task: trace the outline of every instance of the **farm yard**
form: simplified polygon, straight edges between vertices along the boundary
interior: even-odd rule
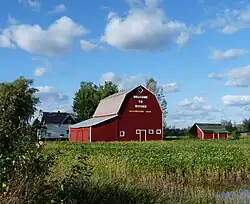
[[[90,193],[92,201],[105,198],[109,204],[112,200],[120,200],[120,203],[223,203],[226,201],[216,199],[216,195],[220,192],[228,191],[232,190],[236,191],[242,188],[249,186],[250,180],[250,139],[243,139],[241,140],[223,140],[211,141],[191,140],[148,142],[143,143],[135,142],[120,143],[122,142],[85,144],[62,142],[49,142],[45,144],[44,155],[55,153],[58,149],[61,153],[54,171],[54,177],[58,179],[63,179],[73,165],[80,165],[81,161],[76,159],[79,155],[86,156],[85,167],[85,172],[88,168],[90,186],[85,200]],[[238,200],[237,203],[243,203]]]

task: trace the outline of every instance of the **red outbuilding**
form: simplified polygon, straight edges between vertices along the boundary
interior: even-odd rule
[[[190,129],[189,131],[192,135],[201,139],[227,139],[228,137],[228,132],[221,124],[217,124],[199,123],[195,123]]]
[[[162,115],[162,111],[155,94],[150,91],[141,85],[131,90],[117,93],[101,100],[92,118],[88,120],[75,124],[70,126],[70,142],[98,142],[121,141],[139,141],[162,140],[163,136],[162,130],[163,126]]]

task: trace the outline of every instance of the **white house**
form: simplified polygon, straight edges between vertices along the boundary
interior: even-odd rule
[[[71,114],[58,111],[59,112],[43,112],[42,118],[41,123],[42,121],[42,127],[38,136],[40,140],[41,139],[68,139],[69,137],[69,126],[72,124],[78,123],[75,117]]]

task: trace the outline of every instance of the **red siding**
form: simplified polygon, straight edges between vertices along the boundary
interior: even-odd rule
[[[96,142],[101,141],[106,142],[115,141],[119,139],[117,135],[117,127],[118,121],[115,117],[115,119],[112,119],[104,123],[102,123],[97,126],[92,127],[92,132],[91,134],[92,142]]]
[[[79,128],[73,129],[75,128],[70,128],[70,141],[73,142],[89,142],[90,140],[90,128]]]
[[[197,136],[202,139],[203,133],[198,127],[197,130]]]
[[[142,140],[159,140],[163,140],[162,127],[162,114],[161,109],[158,103],[156,97],[152,93],[147,90],[143,88],[143,92],[139,93],[136,89],[128,94],[123,102],[122,106],[116,118],[110,120],[95,126],[91,127],[91,141],[94,142],[99,142],[122,141],[139,141],[140,135],[135,133],[137,129],[141,129],[146,131],[146,134],[142,134]],[[88,130],[88,136],[89,134],[90,128],[82,128],[78,129],[72,129],[71,134],[70,141],[90,141],[90,139],[82,135],[84,129]],[[120,131],[125,131],[125,137],[120,137]],[[148,99],[142,98],[134,98],[134,96],[146,96]],[[149,134],[149,130],[153,130],[155,132],[153,134]],[[142,107],[138,107],[138,105],[142,105],[147,106],[146,108]],[[160,130],[160,134],[156,134],[156,130]]]
[[[220,139],[227,139],[228,138],[228,134],[224,133],[220,133],[219,136]]]
[[[204,133],[204,139],[213,139],[213,133]],[[216,138],[216,135],[215,136]]]
[[[137,129],[146,130],[146,140],[162,140],[162,134],[155,134],[156,130],[159,129],[162,131],[162,113],[159,105],[154,95],[148,91],[144,89],[143,93],[137,93],[137,90],[134,91],[127,95],[127,96],[121,109],[120,114],[118,128],[118,133],[121,131],[125,131],[125,137],[120,137],[120,141],[137,141],[140,139],[140,135],[135,133]],[[135,99],[134,96],[141,96],[148,96],[148,99],[139,99]],[[147,108],[135,108],[135,105],[142,105],[147,105]],[[143,132],[142,136],[142,140],[145,140],[145,133]],[[154,134],[149,134],[150,129],[154,130]],[[130,112],[131,110],[133,111],[137,110],[138,111],[144,111],[142,112]],[[139,100],[144,102],[141,104],[139,102]],[[152,112],[145,112],[150,111]]]

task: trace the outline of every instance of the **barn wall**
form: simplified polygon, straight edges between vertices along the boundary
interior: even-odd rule
[[[228,134],[224,133],[220,133],[219,136],[220,139],[227,139],[228,138]]]
[[[117,135],[117,127],[118,123],[117,118],[116,118],[109,120],[96,126],[92,127],[91,136],[92,143],[93,142],[105,142],[118,141],[119,139]]]
[[[128,94],[120,111],[119,116],[118,131],[119,141],[139,141],[139,135],[135,133],[137,129],[141,129],[146,130],[146,134],[147,140],[162,140],[162,113],[159,105],[156,100],[155,96],[145,89],[142,93],[138,93],[137,89],[132,92]],[[125,137],[120,137],[120,131],[125,131]],[[157,129],[161,129],[161,134],[156,134],[155,132]],[[148,97],[147,99],[143,98],[139,99],[140,98],[134,98],[134,96],[139,97],[141,96]],[[150,129],[154,130],[154,133],[155,134],[149,134]],[[138,107],[138,105],[146,105],[146,107]]]
[[[213,133],[204,133],[204,139],[213,139]],[[217,135],[216,134],[214,135],[215,139],[217,139]]]
[[[70,141],[73,142],[90,142],[90,128],[70,128]]]
[[[197,130],[197,136],[202,139],[203,133],[198,127]]]

